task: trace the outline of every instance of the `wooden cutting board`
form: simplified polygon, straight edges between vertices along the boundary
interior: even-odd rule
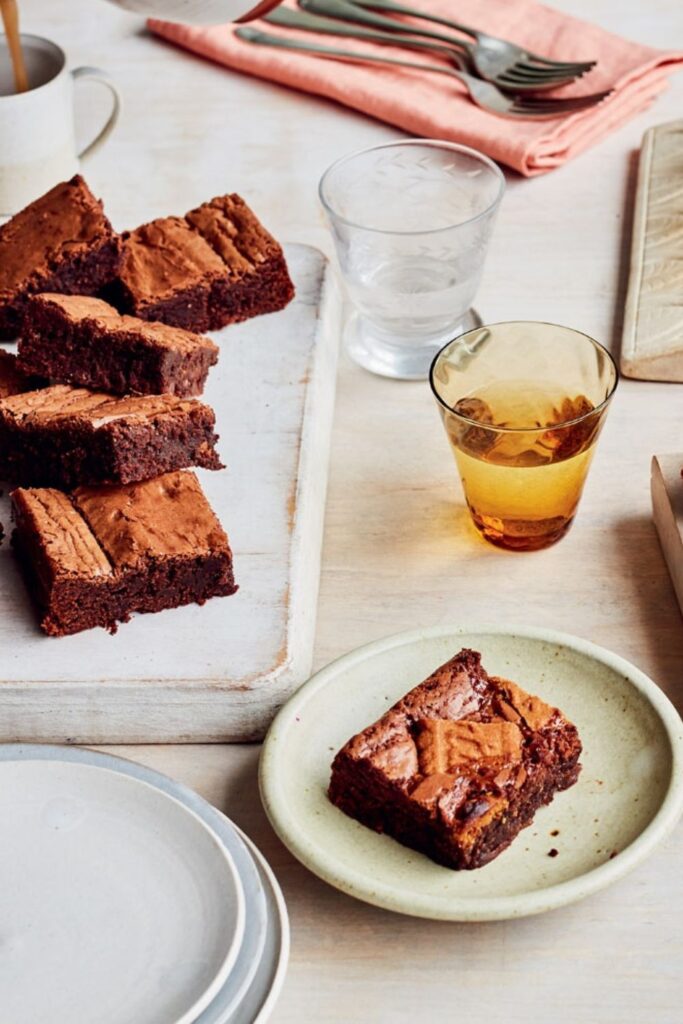
[[[653,515],[663,552],[682,613],[683,613],[683,480],[681,473],[683,466],[683,454],[656,455],[652,461],[651,484]]]
[[[239,593],[195,606],[135,616],[113,636],[100,629],[58,639],[43,636],[6,539],[0,550],[0,741],[48,741],[96,743],[186,742],[260,739],[277,709],[311,671],[330,436],[334,401],[339,316],[338,299],[324,255],[314,249],[293,244],[286,251],[298,294],[288,309],[213,334],[221,349],[219,363],[211,372],[205,398],[216,410],[220,452],[228,470],[215,473],[199,471],[203,488],[231,538]],[[10,530],[7,495],[0,499],[0,521]]]
[[[621,370],[626,376],[640,379],[683,382],[683,120],[653,127],[644,135],[640,158],[632,240],[631,263],[622,339]]]

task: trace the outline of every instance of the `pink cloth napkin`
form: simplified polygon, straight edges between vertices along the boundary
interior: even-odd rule
[[[598,66],[576,83],[563,89],[565,95],[582,95],[614,87],[615,93],[595,109],[551,121],[505,120],[474,106],[457,80],[410,69],[343,63],[310,55],[250,44],[235,38],[233,26],[196,27],[149,20],[150,29],[166,39],[232,68],[335,100],[397,126],[414,135],[450,140],[470,145],[527,176],[541,174],[563,164],[645,109],[666,87],[667,74],[683,62],[683,52],[666,52],[623,39],[600,28],[529,0],[431,0],[411,0],[409,5],[453,18],[512,41],[544,55],[564,60],[598,60]],[[343,38],[295,32],[257,21],[253,25],[271,33],[347,49],[373,50],[384,56],[406,57],[409,51]],[[433,57],[413,51],[407,58],[429,62]]]

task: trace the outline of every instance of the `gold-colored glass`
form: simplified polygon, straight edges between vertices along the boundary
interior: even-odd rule
[[[487,540],[505,549],[536,550],[557,542],[571,526],[610,401],[619,380],[615,363],[605,348],[585,334],[557,325],[531,322],[509,322],[477,328],[453,340],[438,353],[431,366],[430,381],[459,470],[466,500],[475,525]]]

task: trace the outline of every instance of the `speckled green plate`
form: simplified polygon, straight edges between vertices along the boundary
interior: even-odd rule
[[[655,683],[627,661],[585,640],[543,629],[439,628],[400,634],[359,648],[320,671],[292,697],[276,718],[265,741],[260,767],[261,796],[274,829],[293,854],[316,875],[354,897],[391,910],[427,918],[467,921],[513,918],[543,912],[588,896],[622,877],[643,860],[674,826],[683,808],[683,726],[676,710]],[[463,646],[481,650],[485,668],[492,674],[506,676],[564,711],[578,727],[584,748],[579,782],[537,813],[533,825],[522,831],[511,847],[486,867],[470,872],[453,872],[351,820],[327,801],[326,792],[332,758],[340,746]]]

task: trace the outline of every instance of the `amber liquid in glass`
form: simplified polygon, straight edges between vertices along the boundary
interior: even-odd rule
[[[460,400],[453,408],[460,416],[445,414],[446,427],[461,477],[466,498],[474,523],[487,540],[501,547],[517,550],[535,550],[556,542],[567,532],[573,520],[594,450],[600,425],[600,415],[585,396],[568,394],[530,382],[507,382],[488,386]],[[466,416],[481,426],[465,422],[461,417]]]

